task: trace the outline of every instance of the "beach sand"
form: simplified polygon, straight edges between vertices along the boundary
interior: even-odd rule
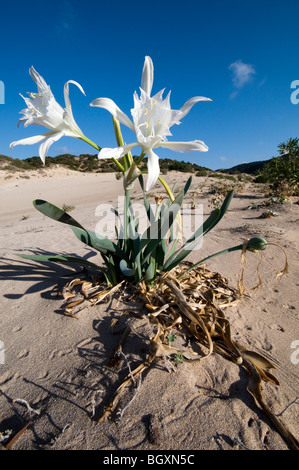
[[[96,263],[101,261],[94,251],[81,243],[67,226],[46,218],[32,206],[33,199],[44,199],[58,206],[75,206],[70,214],[85,227],[94,231],[99,219],[95,208],[100,204],[115,205],[122,194],[122,181],[117,181],[114,174],[83,174],[60,168],[42,170],[10,173],[2,170],[0,174],[1,205],[0,210],[1,295],[0,340],[5,349],[0,366],[0,447],[12,450],[236,450],[288,450],[288,446],[247,390],[248,375],[244,369],[215,353],[199,362],[183,362],[169,371],[163,360],[154,362],[141,376],[137,389],[130,385],[123,390],[112,414],[99,424],[96,418],[110,401],[117,388],[128,373],[128,365],[133,369],[146,359],[151,331],[146,318],[138,319],[125,312],[129,307],[119,291],[105,302],[92,306],[86,301],[77,312],[77,319],[64,314],[65,301],[60,294],[65,284],[80,275],[80,268],[51,263],[46,265],[18,258],[17,254],[48,253],[82,256]],[[298,236],[299,206],[295,197],[271,207],[278,215],[270,218],[260,218],[261,214],[269,208],[249,209],[250,205],[267,199],[259,186],[249,182],[235,194],[229,210],[218,226],[207,235],[200,250],[194,250],[191,259],[195,261],[215,252],[236,245],[253,236],[261,236],[285,249],[289,262],[289,272],[277,281],[274,276],[285,264],[284,252],[276,246],[268,246],[259,269],[263,283],[256,291],[250,291],[258,282],[257,267],[260,256],[248,253],[245,276],[248,294],[235,305],[224,311],[231,324],[233,338],[245,346],[266,356],[276,367],[273,373],[280,382],[279,386],[263,382],[263,398],[275,416],[298,438],[299,355],[298,296],[299,277]],[[211,260],[205,267],[227,278],[229,285],[236,288],[241,266],[241,252],[237,251]],[[205,219],[210,212],[209,197],[205,192],[207,179],[193,176],[191,191],[196,204],[202,205]],[[133,328],[125,343],[118,368],[107,368],[110,354],[119,342],[124,328],[129,323]],[[170,171],[164,178],[170,185],[175,182],[178,188],[183,187],[189,175]],[[135,201],[142,201],[140,188],[137,182],[132,192]],[[121,318],[113,334],[110,329],[111,320]],[[157,184],[151,194],[163,194],[162,188]]]

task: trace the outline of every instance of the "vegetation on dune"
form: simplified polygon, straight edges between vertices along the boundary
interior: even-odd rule
[[[84,172],[117,172],[118,168],[112,159],[98,159],[97,155],[83,154],[76,156],[69,154],[64,154],[54,157],[47,157],[45,165],[44,166],[40,158],[36,156],[24,159],[14,159],[4,155],[0,155],[0,169],[13,171],[20,170],[33,170],[45,167],[47,168],[57,164],[72,170]],[[160,169],[162,174],[165,174],[169,171],[178,171],[188,173],[198,173],[198,176],[207,176],[210,170],[201,166],[187,162],[174,160],[166,158],[160,160]],[[147,158],[145,158],[139,168],[146,170],[147,166]]]
[[[271,191],[276,194],[294,195],[299,196],[299,138],[289,138],[286,142],[282,142],[278,146],[279,155],[267,163],[259,173],[255,180],[256,182],[267,183]]]
[[[187,173],[192,173],[196,176],[229,180],[236,183],[242,181],[247,178],[254,178],[254,182],[259,183],[268,184],[270,192],[276,194],[299,195],[299,138],[289,138],[286,142],[282,142],[278,146],[279,155],[268,160],[257,162],[253,162],[236,166],[226,170],[222,169],[216,171],[216,172],[197,164],[168,158],[160,159],[160,170],[161,174],[167,174],[168,171],[177,171]],[[98,154],[83,154],[76,156],[69,154],[64,154],[54,157],[47,157],[45,167],[48,168],[57,165],[76,171],[85,172],[102,173],[115,172],[117,175],[118,169],[116,163],[111,159],[98,159]],[[18,171],[42,169],[44,166],[40,158],[36,156],[24,159],[12,158],[4,155],[0,155],[0,170]],[[146,171],[147,167],[147,158],[144,158],[142,162],[139,166],[141,171]]]

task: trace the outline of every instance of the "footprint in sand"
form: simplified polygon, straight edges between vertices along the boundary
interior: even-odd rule
[[[16,325],[12,330],[12,332],[17,332],[21,330],[22,329],[22,325]]]
[[[9,371],[7,371],[1,375],[0,376],[0,385],[4,385],[5,384],[17,376],[17,374],[15,374],[8,370]]]
[[[23,350],[18,354],[18,358],[23,358],[28,356],[29,355],[29,351],[25,349]]]
[[[38,374],[37,379],[43,379],[47,377],[49,373],[47,370],[43,370],[45,371],[41,371],[39,375]]]
[[[49,357],[51,359],[53,359],[57,357],[62,357],[69,354],[73,352],[73,348],[69,348],[65,350],[53,350]]]

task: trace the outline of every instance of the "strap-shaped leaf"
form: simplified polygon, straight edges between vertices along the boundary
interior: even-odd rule
[[[208,218],[203,224],[185,243],[182,247],[169,257],[164,265],[163,270],[168,271],[176,266],[184,259],[189,255],[192,250],[194,250],[197,245],[200,241],[202,237],[208,233],[214,227],[218,224],[226,212],[228,208],[234,193],[233,191],[230,191],[224,201],[220,209],[216,209],[212,212]]]
[[[197,238],[203,236],[209,232],[212,228],[218,224],[226,212],[233,196],[234,192],[230,191],[224,201],[220,209],[218,208],[214,209],[208,218],[203,224],[185,243],[182,248],[183,248],[188,244],[193,241]]]
[[[201,228],[194,233],[193,236],[183,245],[185,246],[189,243],[196,239],[198,236],[202,236],[206,234],[216,226],[220,221],[225,214],[228,208],[234,194],[234,191],[230,191],[226,197],[220,209],[218,208],[214,209],[208,218],[203,224]]]
[[[190,254],[190,251],[194,250],[196,246],[200,241],[203,236],[208,232],[210,228],[218,218],[220,213],[220,209],[215,209],[204,223],[197,230],[188,240],[188,241],[174,253],[172,249],[167,260],[164,265],[163,270],[167,271],[171,269],[181,262],[182,260]]]
[[[234,191],[232,189],[227,195],[220,209],[220,213],[218,219],[212,224],[211,225],[208,231],[209,231],[215,227],[220,221],[227,211],[232,199],[234,195]]]
[[[147,267],[145,271],[144,278],[145,282],[150,285],[151,284],[153,283],[156,275],[157,265],[156,260],[154,256],[151,256]]]
[[[190,187],[192,180],[192,176],[190,176],[186,183],[185,187],[184,188],[184,193],[186,194]]]
[[[113,253],[124,257],[125,255],[121,249],[109,239],[105,237],[101,237],[101,236],[91,231],[86,229],[82,229],[72,226],[70,227],[78,239],[83,243],[99,251],[104,254]]]
[[[130,277],[134,275],[135,273],[135,268],[128,268],[128,265],[126,261],[125,260],[121,260],[120,263],[120,269],[122,273],[126,276]]]
[[[140,250],[140,238],[137,225],[136,220],[131,220],[129,226],[129,237],[131,244],[130,243],[131,248],[131,252],[130,255],[132,260],[134,261],[136,257]]]
[[[141,250],[145,248],[143,256],[142,264],[146,262],[150,256],[153,250],[160,244],[162,239],[167,235],[168,231],[171,227],[179,211],[183,201],[184,197],[184,191],[181,191],[170,206],[166,209],[160,219],[152,223],[150,227],[145,231],[141,238],[140,243]]]
[[[48,202],[43,200],[38,199],[32,202],[35,208],[43,214],[52,219],[60,222],[80,228],[84,230],[84,229],[80,223],[78,222],[66,212],[52,204]]]
[[[78,239],[85,244],[99,251],[104,254],[109,253],[107,252],[115,253],[124,258],[125,256],[121,249],[110,240],[106,237],[94,233],[94,232],[87,230],[78,222],[72,217],[63,210],[48,202],[43,200],[37,200],[33,201],[33,206],[43,214],[52,219],[68,225],[69,225],[72,230]]]
[[[122,219],[119,213],[116,209],[112,207],[111,209],[110,209],[113,214],[115,214],[118,219],[120,225],[119,226],[120,231],[116,225],[115,227],[116,235],[119,241],[120,239],[119,237],[122,236],[121,238],[122,239],[124,233],[124,229]]]
[[[140,185],[143,192],[143,196],[144,204],[146,211],[149,222],[150,221],[154,220],[154,214],[145,192],[144,189],[144,183],[142,175],[140,175],[139,178]]]

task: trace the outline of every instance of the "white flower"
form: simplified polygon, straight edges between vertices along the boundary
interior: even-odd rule
[[[169,149],[180,152],[201,151],[207,151],[208,147],[201,141],[197,140],[189,142],[168,142],[167,136],[171,136],[170,127],[176,124],[180,124],[180,120],[187,115],[194,104],[200,101],[210,101],[210,99],[203,97],[195,97],[188,100],[180,110],[172,110],[170,104],[170,92],[164,100],[162,97],[164,90],[162,90],[152,97],[151,94],[153,83],[153,64],[151,58],[146,56],[142,74],[140,93],[140,99],[135,91],[134,94],[134,107],[131,111],[133,122],[110,98],[99,98],[93,101],[90,105],[106,109],[120,122],[128,127],[136,133],[137,138],[137,142],[112,149],[104,148],[99,152],[99,158],[120,158],[125,155],[136,146],[141,146],[143,154],[148,154],[148,175],[146,187],[147,191],[151,189],[157,181],[160,172],[159,163],[159,157],[154,153],[153,149],[160,147]]]
[[[69,83],[73,83],[85,94],[83,88],[76,82],[70,79],[64,86],[64,96],[66,109],[64,109],[57,103],[51,90],[45,81],[37,72],[34,67],[30,67],[29,73],[36,84],[38,89],[38,93],[28,93],[31,98],[26,98],[21,95],[25,101],[27,108],[20,112],[25,115],[19,120],[18,127],[22,121],[25,127],[32,124],[39,125],[50,129],[50,132],[19,140],[11,143],[10,149],[17,145],[24,145],[42,142],[39,148],[39,156],[45,164],[45,158],[49,148],[52,144],[64,136],[68,136],[85,139],[84,135],[76,123],[73,116],[69,95]]]

